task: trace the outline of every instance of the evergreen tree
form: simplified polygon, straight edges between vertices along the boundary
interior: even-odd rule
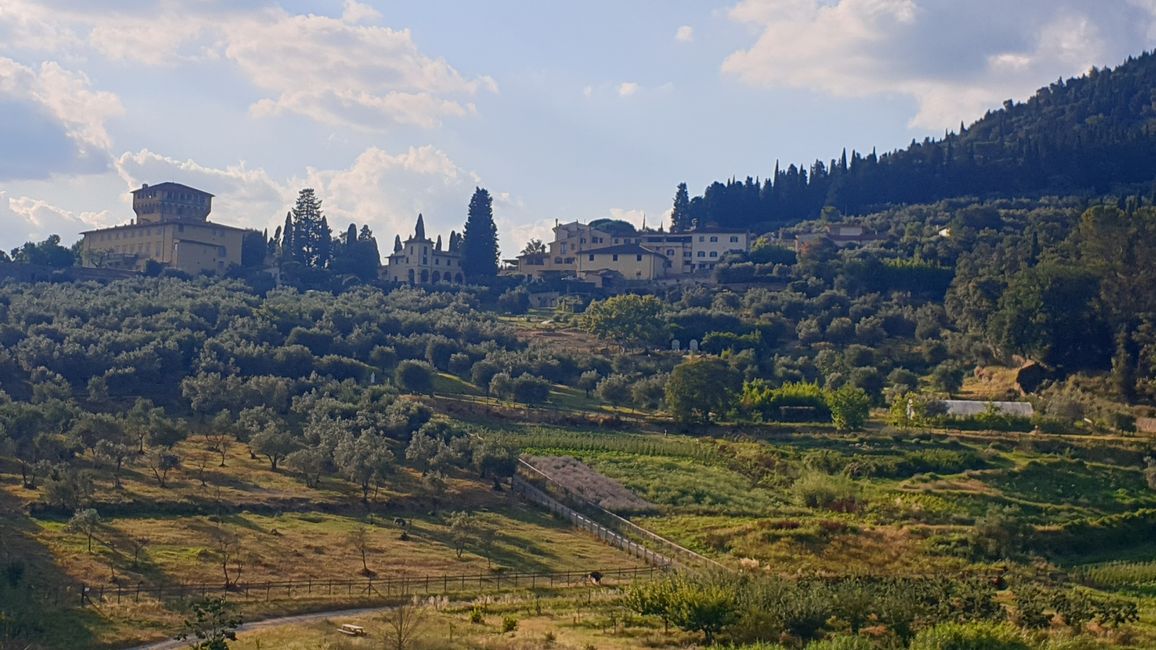
[[[295,225],[293,222],[292,214],[290,211],[286,216],[284,225],[282,231],[282,235],[280,245],[280,254],[282,261],[300,261],[300,257],[295,247],[294,242]]]
[[[462,271],[467,279],[474,282],[485,282],[497,276],[499,251],[496,225],[493,220],[492,199],[488,191],[477,187],[469,205],[468,214],[461,242]]]
[[[292,233],[290,244],[287,248],[290,254],[286,256],[307,266],[318,268],[325,268],[329,261],[331,250],[331,232],[321,209],[321,201],[316,198],[313,188],[305,188],[300,191],[296,203],[287,220],[286,226]]]
[[[402,243],[399,235],[395,235],[395,239],[393,251],[395,253],[400,253],[403,249]]]
[[[687,185],[684,181],[678,185],[674,200],[671,221],[671,232],[683,232],[691,229],[690,202]]]

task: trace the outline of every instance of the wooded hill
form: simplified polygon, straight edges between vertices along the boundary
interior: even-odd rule
[[[675,228],[707,223],[767,230],[818,217],[828,206],[845,215],[865,214],[886,205],[924,203],[960,196],[993,197],[1122,193],[1149,193],[1156,174],[1156,55],[1147,52],[1113,69],[1092,69],[1082,77],[1055,81],[1021,104],[1010,101],[968,126],[937,139],[913,140],[909,147],[880,155],[844,152],[827,164],[817,159],[809,168],[792,164],[782,170],[777,163],[771,178],[714,182],[680,209],[676,198]]]

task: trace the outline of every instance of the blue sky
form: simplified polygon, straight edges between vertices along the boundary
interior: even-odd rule
[[[386,248],[395,234],[407,235],[419,210],[432,233],[460,229],[475,184],[492,191],[504,255],[514,254],[530,237],[545,237],[555,219],[622,218],[652,224],[665,219],[678,181],[698,192],[713,179],[769,175],[777,159],[784,163],[836,158],[842,148],[889,150],[974,120],[1007,98],[1026,99],[1036,88],[1151,48],[1156,37],[1156,0],[785,0],[449,1],[121,0],[5,0],[0,5],[0,248],[58,233],[71,243],[80,231],[131,221],[128,191],[144,183],[179,181],[217,194],[214,220],[271,230],[281,221],[300,187],[316,187],[334,227],[368,223]]]

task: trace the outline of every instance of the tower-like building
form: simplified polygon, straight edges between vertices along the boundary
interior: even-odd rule
[[[223,273],[231,267],[243,265],[242,252],[244,239],[251,236],[260,237],[260,233],[208,221],[213,195],[179,183],[167,182],[151,186],[147,184],[132,192],[135,222],[131,224],[84,232],[81,247],[81,261],[84,266],[142,271],[151,262],[193,274],[204,272]]]
[[[403,242],[399,238],[395,238],[394,250],[388,257],[388,264],[384,270],[387,280],[413,285],[463,284],[465,280],[462,272],[460,253],[460,241],[456,233],[451,233],[448,249],[444,249],[440,235],[436,241],[429,239],[426,235],[423,215],[419,214],[415,225],[414,234]]]

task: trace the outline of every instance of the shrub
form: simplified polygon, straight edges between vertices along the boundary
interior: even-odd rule
[[[548,381],[540,377],[526,374],[514,379],[512,383],[512,396],[516,401],[528,404],[536,404],[546,402],[549,397],[551,385]]]
[[[518,625],[518,621],[515,617],[511,616],[504,616],[502,623],[502,629],[503,633],[508,633],[513,632],[517,629]]]
[[[822,472],[812,471],[800,476],[791,488],[798,504],[815,509],[827,509],[842,512],[852,512],[858,509],[860,497],[860,489],[855,481],[845,476],[828,474]]]
[[[432,380],[432,369],[427,363],[411,360],[399,362],[395,372],[395,381],[399,389],[408,392],[418,394],[427,394],[432,392],[433,385]]]
[[[1031,646],[1025,642],[1016,630],[1006,625],[983,622],[971,623],[944,623],[919,632],[911,642],[910,650],[1030,650]]]

